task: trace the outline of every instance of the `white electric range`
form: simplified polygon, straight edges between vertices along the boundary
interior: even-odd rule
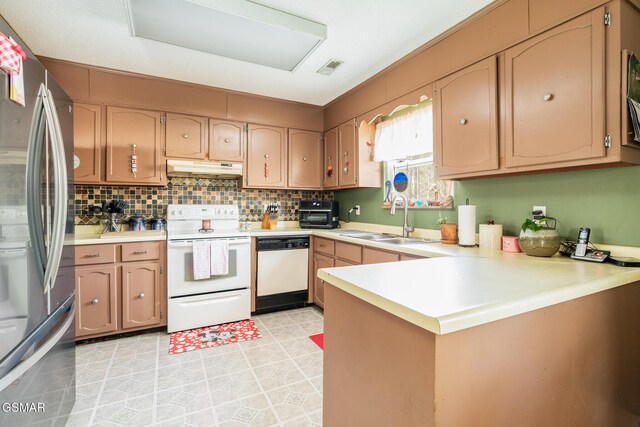
[[[250,278],[251,258],[249,233],[239,230],[239,208],[234,205],[169,205],[167,212],[167,230],[168,242],[167,246],[168,332],[197,328],[248,319],[251,311]],[[193,269],[193,241],[212,241],[221,239],[228,241],[229,247],[229,266],[227,275],[212,275],[208,279],[194,280]]]

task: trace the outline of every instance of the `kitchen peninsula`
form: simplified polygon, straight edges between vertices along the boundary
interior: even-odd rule
[[[389,264],[363,265],[337,269],[321,269],[317,275],[325,282],[325,311],[324,420],[327,425],[522,426],[578,425],[582,426],[637,425],[640,414],[640,335],[635,327],[640,321],[640,270],[574,261],[560,257],[537,259],[522,254],[492,253],[470,248],[453,257],[441,257]]]

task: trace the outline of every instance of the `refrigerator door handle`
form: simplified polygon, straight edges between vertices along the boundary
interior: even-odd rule
[[[53,96],[49,89],[43,99],[45,113],[52,142],[51,151],[52,155],[55,185],[54,194],[55,205],[54,209],[52,229],[52,237],[50,250],[45,271],[45,289],[54,287],[61,259],[64,244],[65,226],[68,207],[67,171],[62,133]]]
[[[74,305],[74,295],[71,296],[39,326],[33,331],[15,348],[4,358],[0,364],[0,392],[11,384],[39,361],[57,344],[73,323],[75,314]],[[23,359],[25,354],[33,347],[39,344],[44,337],[50,337],[45,341],[28,358]],[[52,333],[56,325],[60,325],[55,333]]]
[[[42,165],[44,132],[45,128],[44,111],[43,99],[46,91],[44,84],[41,84],[34,108],[34,111],[29,135],[28,150],[28,158],[26,167],[27,191],[27,210],[30,240],[37,266],[36,271],[46,293],[48,288],[44,278],[47,259],[44,236],[45,235],[42,205],[42,191],[41,178],[42,174],[41,165]]]

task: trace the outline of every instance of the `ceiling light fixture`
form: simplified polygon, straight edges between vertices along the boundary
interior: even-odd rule
[[[327,37],[327,27],[321,24],[246,0],[126,0],[130,30],[132,35],[235,59],[293,72]]]
[[[317,70],[317,73],[325,75],[329,75],[333,73],[336,69],[344,63],[345,62],[333,59],[331,59],[326,63],[325,63],[321,68]]]

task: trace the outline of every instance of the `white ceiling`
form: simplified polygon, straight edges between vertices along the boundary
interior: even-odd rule
[[[151,75],[319,105],[324,105],[493,1],[491,0],[396,0],[258,0],[257,3],[327,25],[328,37],[293,73],[131,36],[128,26],[124,0],[0,0],[0,13],[14,28],[36,54],[82,63]],[[331,58],[345,61],[343,65],[330,76],[319,75],[315,71]]]

